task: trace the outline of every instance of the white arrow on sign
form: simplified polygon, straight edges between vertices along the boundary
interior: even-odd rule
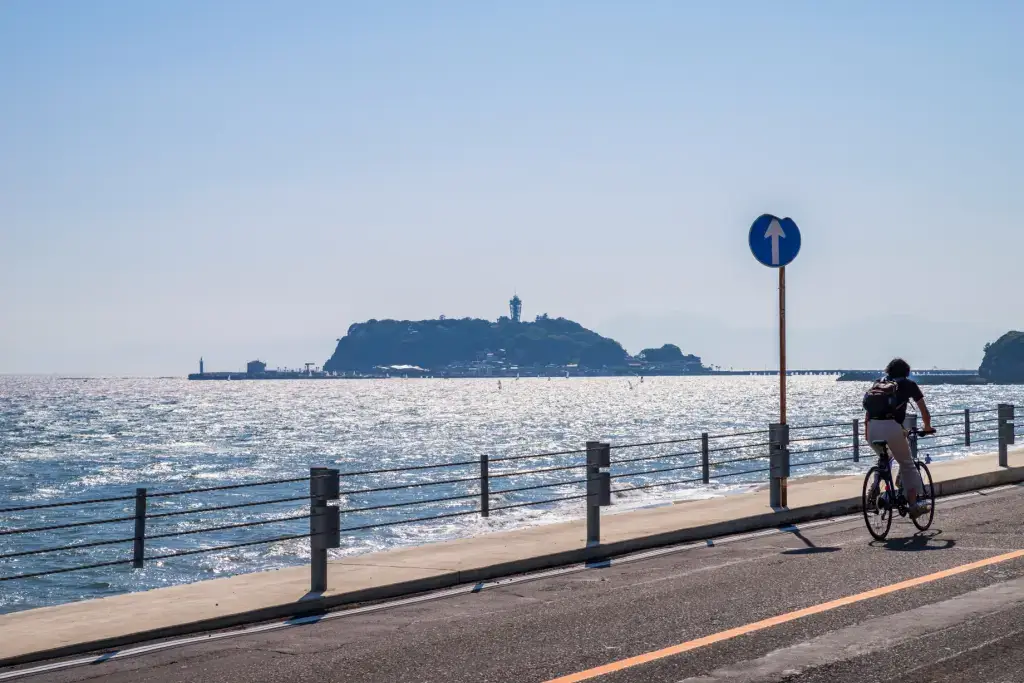
[[[780,260],[779,249],[779,239],[786,236],[778,220],[773,218],[765,234],[766,239],[770,238],[772,241],[772,265],[779,265]]]

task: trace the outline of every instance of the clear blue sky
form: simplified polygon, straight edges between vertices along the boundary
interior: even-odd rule
[[[802,254],[789,270],[791,366],[878,366],[898,352],[920,366],[977,366],[984,342],[1023,323],[1024,189],[1024,4],[1012,2],[479,2],[3,1],[0,10],[0,372],[184,374],[205,354],[208,369],[234,369],[256,356],[275,366],[325,360],[349,324],[373,317],[499,316],[516,288],[529,318],[541,312],[574,318],[623,342],[630,351],[670,341],[721,366],[763,367],[775,363],[775,274],[753,261],[745,241],[750,222],[763,211],[792,216],[805,234]]]

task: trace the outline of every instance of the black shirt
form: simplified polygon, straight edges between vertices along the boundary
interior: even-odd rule
[[[917,401],[923,399],[923,394],[917,383],[912,380],[905,378],[894,378],[898,386],[896,395],[899,402],[899,407],[894,410],[894,418],[896,422],[902,425],[906,419],[907,410],[907,406],[910,400]]]

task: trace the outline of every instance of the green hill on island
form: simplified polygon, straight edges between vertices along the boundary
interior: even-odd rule
[[[979,375],[992,383],[1017,384],[1024,383],[1024,332],[1016,331],[1010,331],[1003,335],[996,341],[986,345],[983,360],[979,370]]]
[[[695,355],[684,354],[679,347],[673,344],[664,344],[661,348],[647,348],[637,354],[636,358],[651,364],[664,364],[683,363],[701,365],[701,359]]]
[[[503,316],[496,322],[473,318],[411,321],[373,320],[352,325],[324,366],[326,372],[345,372],[391,366],[406,365],[435,370],[451,366],[483,361],[492,358],[516,366],[577,366],[591,368],[625,367],[633,360],[619,343],[566,318],[551,318],[543,314],[533,322],[517,322]],[[700,359],[695,356],[685,356],[673,344],[643,352],[672,363],[695,363],[695,369],[701,369]]]

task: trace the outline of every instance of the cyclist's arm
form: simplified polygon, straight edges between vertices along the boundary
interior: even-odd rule
[[[923,421],[923,427],[924,431],[931,431],[931,416],[926,404],[923,396],[915,401]]]
[[[869,428],[870,418],[868,413],[866,411],[864,418],[864,438],[866,442],[871,443],[869,432]]]

